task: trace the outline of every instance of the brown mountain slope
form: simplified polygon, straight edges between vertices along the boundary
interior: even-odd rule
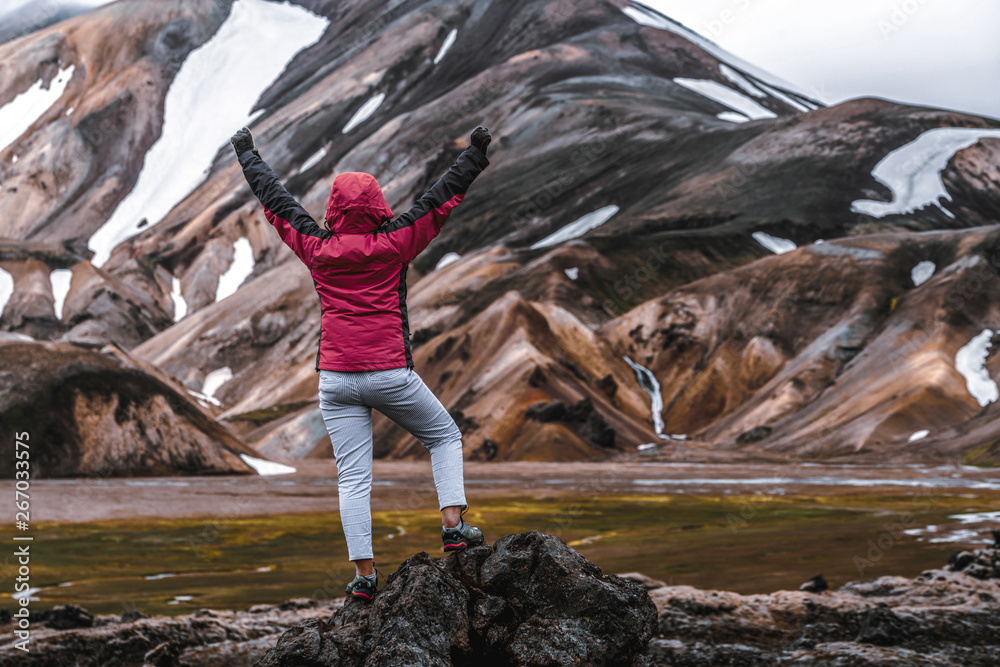
[[[625,355],[650,369],[663,390],[665,433],[689,434],[696,452],[744,450],[747,456],[866,457],[953,456],[992,444],[990,408],[981,415],[955,366],[955,352],[983,328],[997,327],[989,307],[935,319],[930,314],[948,311],[954,288],[980,278],[984,230],[924,235],[914,233],[994,224],[1000,214],[1000,177],[993,166],[1000,141],[988,139],[955,154],[942,174],[954,219],[935,206],[878,220],[852,213],[852,201],[893,197],[870,173],[888,153],[938,127],[996,128],[995,120],[866,98],[825,109],[788,90],[754,96],[744,88],[767,84],[716,49],[694,43],[663,16],[660,29],[635,23],[624,0],[488,0],[352,1],[302,0],[298,3],[330,21],[320,40],[296,54],[255,104],[257,145],[291,192],[320,217],[333,176],[352,169],[376,174],[399,214],[448,167],[477,123],[493,127],[492,164],[409,274],[409,310],[418,370],[463,424],[470,457],[547,459],[601,457],[655,441],[675,451],[653,432],[650,400]],[[207,408],[267,455],[298,457],[330,455],[316,401],[315,349],[320,311],[309,276],[265,221],[226,144],[198,185],[162,219],[116,247],[100,270],[89,264],[88,241],[133,186],[149,148],[162,132],[165,95],[184,58],[228,20],[233,2],[125,0],[1,45],[0,104],[61,68],[75,67],[67,92],[0,156],[0,181],[12,214],[0,227],[15,249],[0,260],[15,283],[0,328],[42,339],[120,345],[199,392],[213,370],[233,373],[214,393],[222,406]],[[684,84],[720,85],[760,105],[761,120],[728,122],[734,111]],[[234,294],[218,301],[216,293],[244,238],[251,251],[253,270]],[[607,222],[575,239],[542,246],[538,242],[593,211],[617,207]],[[421,456],[419,445],[379,420],[377,453],[390,456]],[[74,270],[62,318],[55,317],[51,270]],[[777,258],[750,236],[760,230],[807,247]],[[917,289],[908,284],[910,269],[924,259],[938,264],[936,277]],[[376,95],[384,96],[373,115],[346,133],[347,120]],[[932,435],[907,448],[909,434],[927,429]],[[463,257],[440,270],[435,265],[450,251]],[[901,351],[900,363],[885,367],[886,355]],[[438,57],[454,30],[453,46]]]

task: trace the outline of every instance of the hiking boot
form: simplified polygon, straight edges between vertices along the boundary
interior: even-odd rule
[[[376,579],[373,581],[359,575],[354,578],[346,587],[346,593],[350,596],[366,600],[371,600],[375,595],[377,591],[377,578],[378,574],[376,569]]]
[[[448,552],[461,550],[470,547],[480,545],[484,543],[484,537],[482,532],[479,528],[472,526],[460,519],[459,525],[454,528],[442,528],[443,551]]]

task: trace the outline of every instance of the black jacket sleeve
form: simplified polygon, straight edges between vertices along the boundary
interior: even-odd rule
[[[256,149],[244,152],[238,156],[244,175],[254,194],[265,208],[265,216],[278,232],[283,241],[306,263],[310,264],[316,248],[320,242],[331,237],[333,233],[320,227],[299,203],[286,190],[269,166],[260,156]]]
[[[462,200],[475,178],[489,165],[489,161],[484,153],[476,147],[470,147],[461,154],[456,162],[407,212],[385,225],[381,230],[388,234],[397,248],[404,262],[409,262],[422,252],[438,233],[451,212]]]

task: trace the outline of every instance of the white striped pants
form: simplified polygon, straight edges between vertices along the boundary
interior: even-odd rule
[[[405,367],[385,370],[348,372],[320,370],[319,388],[320,408],[332,443],[337,465],[340,512],[350,560],[372,558],[370,498],[371,494],[373,447],[371,409],[375,408],[415,436],[430,451],[433,475],[440,507],[457,506],[465,507],[461,433],[453,419],[415,371]]]

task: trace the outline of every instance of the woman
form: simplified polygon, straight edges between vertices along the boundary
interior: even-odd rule
[[[265,209],[265,215],[282,239],[310,269],[322,306],[321,334],[316,366],[319,377],[320,406],[336,457],[341,518],[351,560],[356,566],[356,578],[346,587],[349,595],[370,600],[377,591],[377,576],[373,566],[370,505],[373,449],[371,411],[374,407],[411,433],[429,450],[442,518],[443,551],[453,551],[484,543],[483,532],[461,520],[467,505],[464,493],[461,432],[446,410],[412,368],[406,305],[406,272],[408,264],[434,239],[453,209],[460,203],[475,177],[489,164],[486,153],[491,137],[486,128],[477,127],[471,137],[471,146],[461,154],[454,165],[405,213],[395,219],[374,176],[362,173],[344,173],[335,177],[326,209],[325,228],[318,225],[284,187],[258,153],[248,128],[240,129],[231,140],[250,187]]]

